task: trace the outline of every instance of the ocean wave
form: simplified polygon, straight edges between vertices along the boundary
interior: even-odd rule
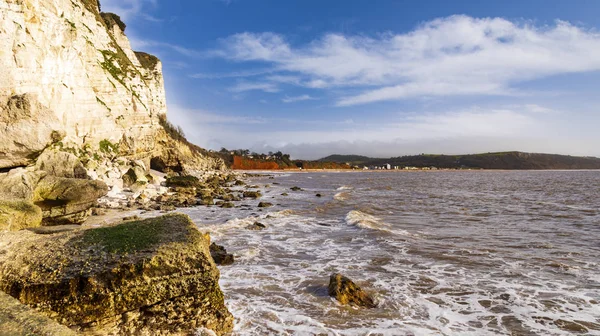
[[[355,226],[366,229],[370,229],[383,231],[390,232],[390,225],[384,222],[379,218],[357,210],[352,210],[347,214],[345,219],[347,224]]]
[[[353,190],[354,188],[350,186],[344,185],[336,189],[339,191],[344,190]]]
[[[346,200],[350,198],[350,192],[346,191],[342,191],[344,192],[340,192],[334,195],[334,197],[333,197],[335,200],[342,201]]]

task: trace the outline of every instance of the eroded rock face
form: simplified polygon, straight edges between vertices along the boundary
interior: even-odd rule
[[[0,168],[33,162],[24,158],[33,150],[41,150],[48,142],[51,130],[64,131],[65,141],[82,145],[87,143],[97,149],[102,140],[106,139],[113,143],[123,142],[121,150],[129,155],[151,152],[156,149],[155,133],[162,128],[158,122],[158,116],[167,113],[161,62],[156,59],[142,63],[132,49],[127,38],[116,22],[101,19],[96,0],[0,0],[0,51],[0,95],[0,106],[9,101],[1,115],[20,116],[19,123],[0,121],[9,127],[11,136],[0,134],[0,152],[6,152],[5,157],[0,159]]]
[[[83,332],[120,335],[133,334],[138,335],[191,334],[196,328],[205,327],[220,335],[232,330],[233,320],[224,303],[223,295],[218,285],[219,271],[210,255],[208,238],[200,233],[187,216],[176,214],[147,220],[128,222],[117,226],[49,235],[38,235],[28,232],[0,234],[0,289],[60,323]]]
[[[59,177],[84,179],[88,178],[86,170],[78,157],[71,153],[57,150],[46,149],[39,157],[36,162],[36,169],[47,172],[50,175]]]
[[[3,96],[0,92],[0,168],[23,166],[31,163],[40,152],[49,144],[56,139],[63,127],[56,116],[52,111],[40,104],[36,96],[32,94],[28,94],[14,95],[9,97]],[[3,83],[2,72],[0,68],[0,85],[3,89],[0,91],[5,92]],[[3,18],[1,25],[5,21]]]
[[[348,304],[366,308],[375,308],[376,306],[375,301],[350,279],[340,274],[331,274],[330,281],[328,288],[329,295],[337,299],[342,304],[346,305]]]

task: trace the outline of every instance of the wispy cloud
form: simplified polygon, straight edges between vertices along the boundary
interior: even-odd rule
[[[223,73],[198,73],[190,75],[191,78],[202,79],[216,79],[231,78],[252,77],[271,73],[275,70],[269,69],[256,69],[258,70],[239,71],[235,72]]]
[[[309,95],[300,95],[302,96],[298,96],[292,97],[287,96],[281,100],[285,103],[290,103],[303,101],[312,100],[316,100],[317,98],[312,97]]]
[[[383,101],[432,96],[482,95],[509,95],[515,93],[515,84],[560,74],[588,72],[600,70],[600,34],[563,21],[557,21],[551,26],[537,26],[530,22],[514,22],[501,18],[474,18],[466,16],[452,16],[427,22],[411,31],[403,34],[385,34],[377,37],[349,36],[338,34],[328,34],[303,46],[292,46],[284,36],[270,32],[262,33],[240,33],[221,40],[221,47],[211,54],[237,62],[267,62],[280,71],[291,73],[288,83],[319,89],[350,87],[360,90],[358,94],[341,95],[336,103],[339,107]],[[275,81],[279,78],[273,76],[270,80]]]
[[[254,91],[258,90],[270,93],[275,93],[280,91],[277,85],[271,83],[267,83],[239,82],[234,86],[229,89],[229,91],[238,93],[243,92],[250,91]]]
[[[200,144],[217,149],[222,146],[230,148],[245,147],[259,151],[263,148],[283,150],[301,158],[316,158],[336,152],[388,157],[397,155],[421,153],[440,153],[453,154],[511,150],[560,153],[580,155],[598,155],[597,146],[600,136],[565,132],[560,119],[555,119],[556,113],[536,113],[537,108],[555,111],[549,107],[533,104],[490,107],[474,106],[451,111],[434,111],[418,113],[401,113],[384,121],[373,120],[368,122],[342,119],[337,121],[269,118],[217,114],[198,110],[170,109],[170,117],[180,124],[191,129],[190,138]],[[590,124],[589,120],[581,120],[581,125]],[[244,127],[250,123],[255,124],[252,128]],[[554,134],[550,139],[547,134]]]
[[[152,40],[138,39],[133,37],[129,37],[130,41],[133,48],[139,50],[144,48],[153,47],[172,50],[182,55],[190,57],[200,57],[204,54],[193,49],[187,48],[186,47],[174,44],[162,42]]]

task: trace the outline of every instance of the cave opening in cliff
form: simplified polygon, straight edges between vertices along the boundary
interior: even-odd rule
[[[163,173],[170,172],[175,172],[180,173],[184,170],[181,164],[177,159],[172,165],[167,162],[161,157],[153,157],[150,162],[150,165],[151,169],[156,170]]]

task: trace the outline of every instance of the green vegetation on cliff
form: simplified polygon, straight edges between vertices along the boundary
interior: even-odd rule
[[[107,27],[112,27],[116,25],[120,28],[123,33],[126,29],[126,25],[117,14],[111,13],[106,13],[102,12],[100,14]]]
[[[158,64],[159,60],[156,56],[143,52],[141,52],[135,51],[134,53],[140,62],[142,66],[143,67],[150,70],[154,70]]]

